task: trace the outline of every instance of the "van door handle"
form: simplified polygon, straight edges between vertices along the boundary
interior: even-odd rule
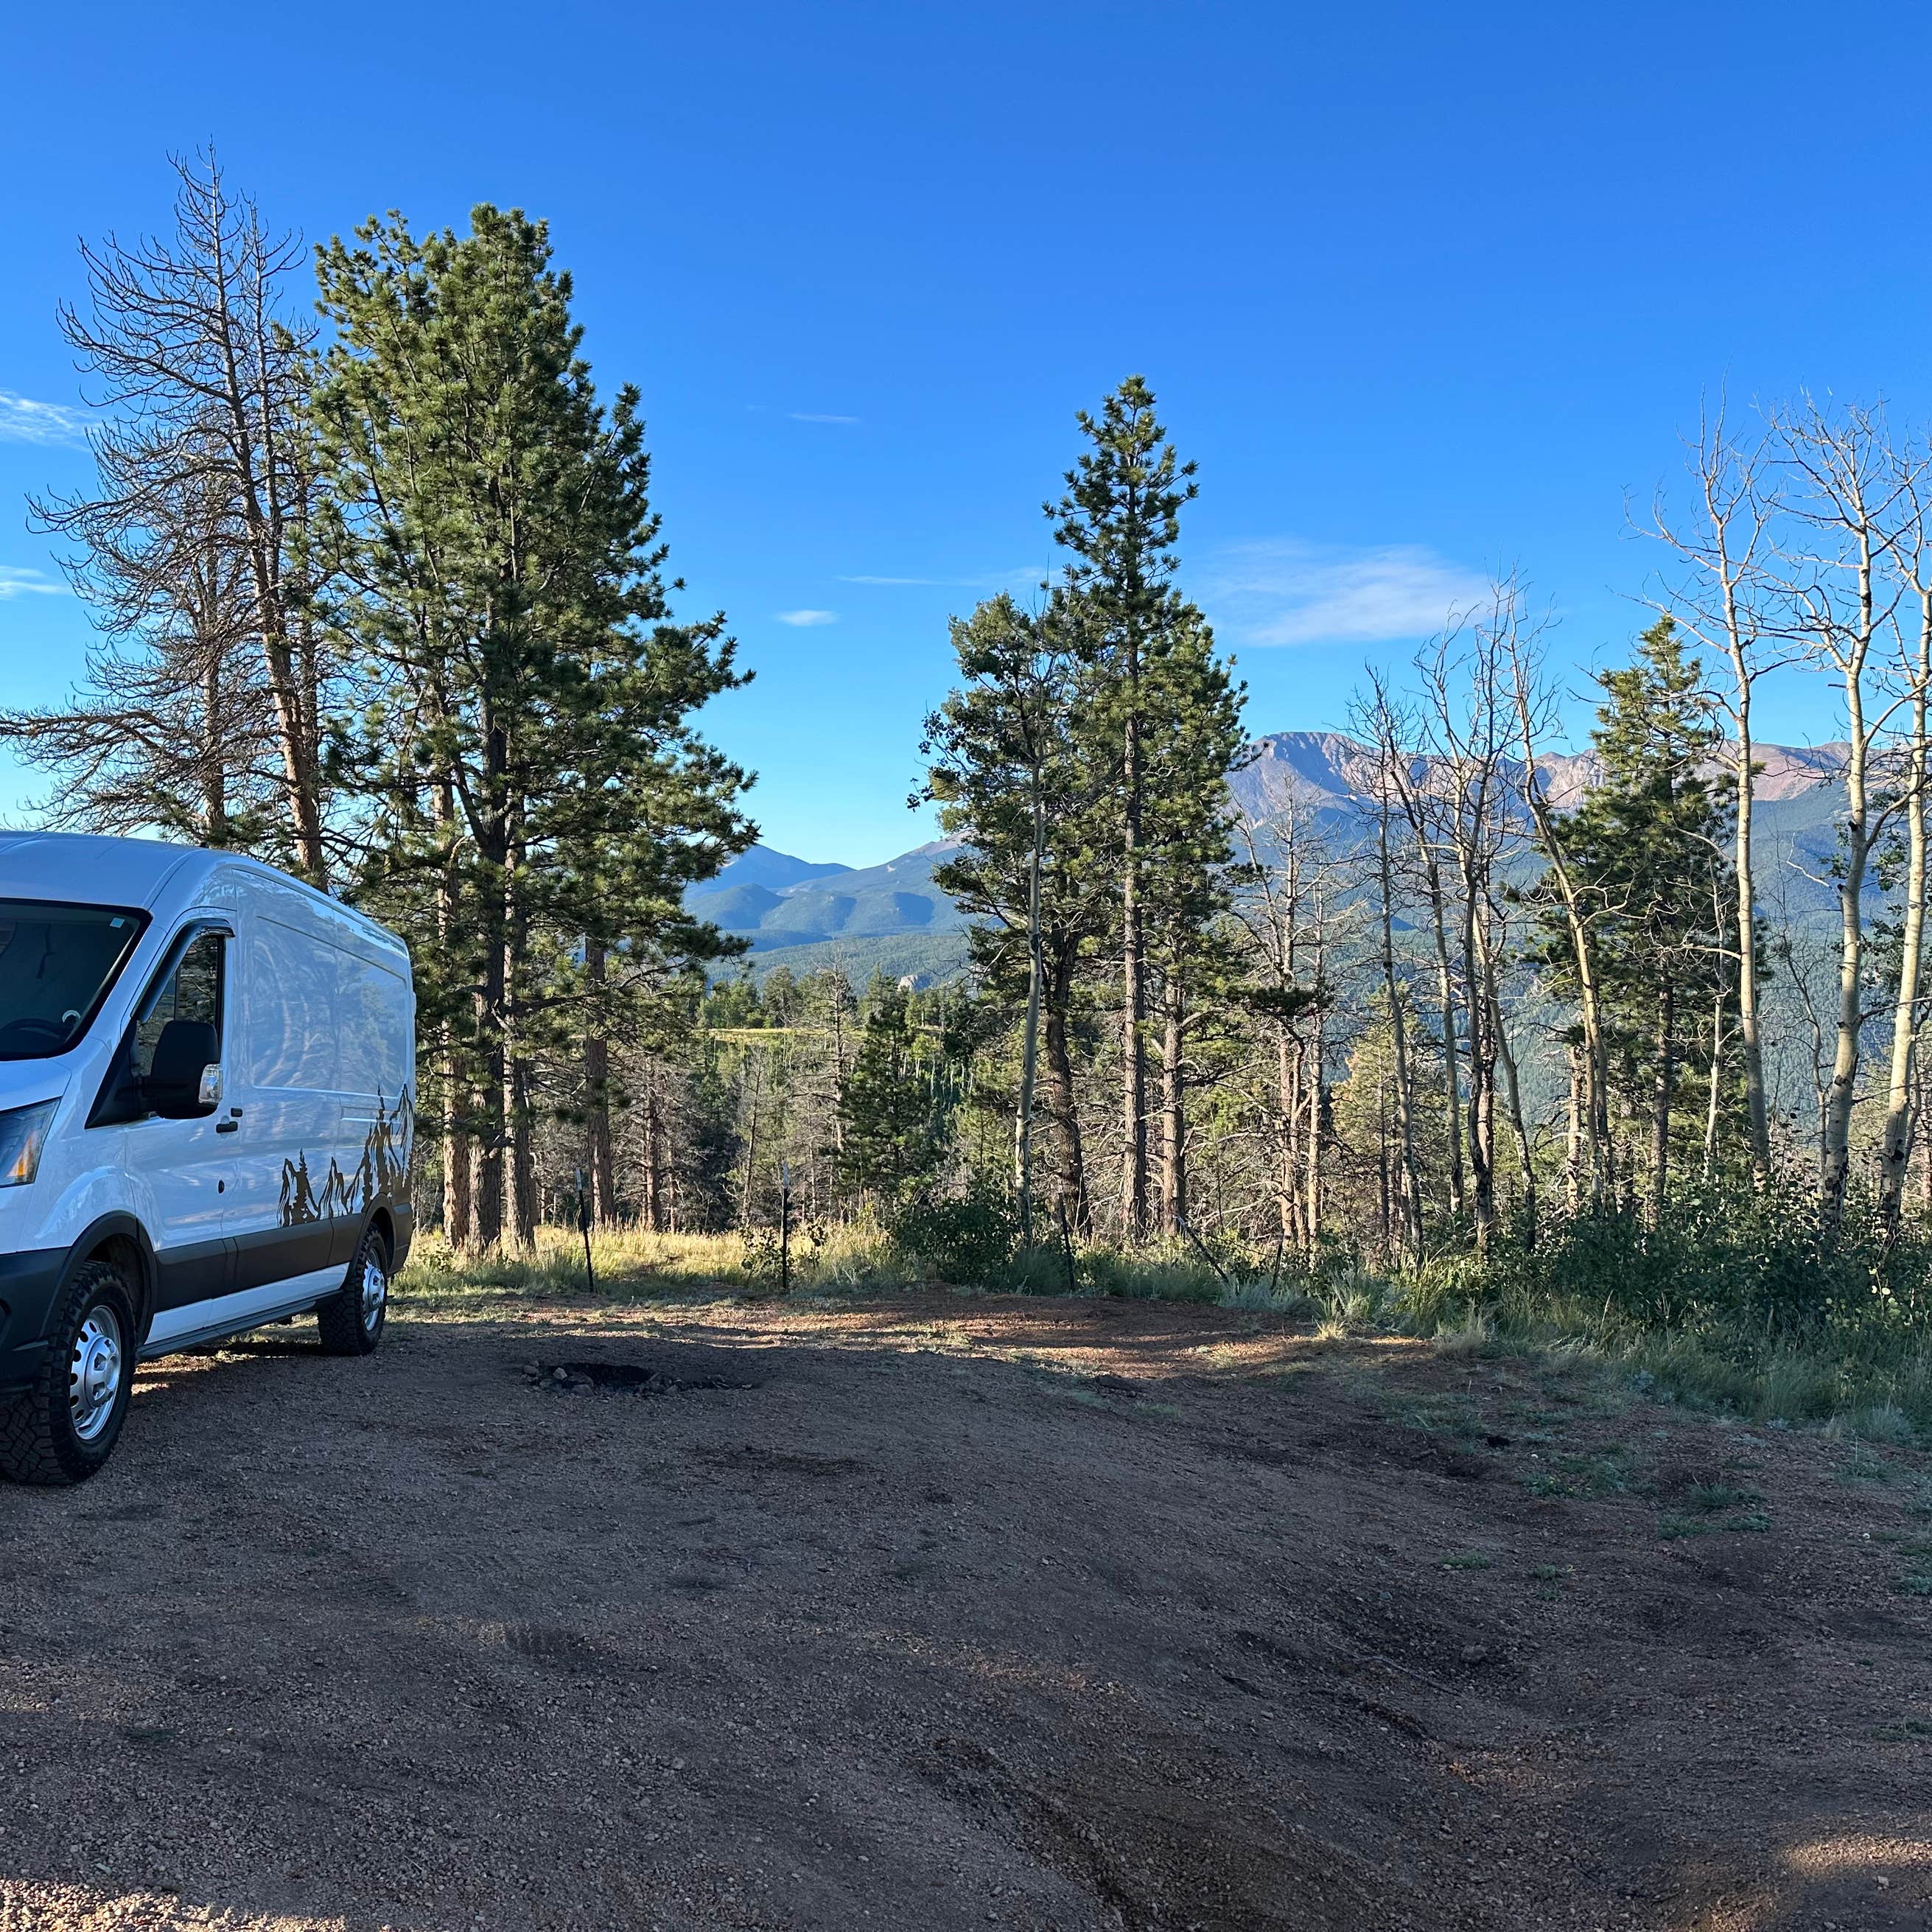
[[[214,1131],[218,1134],[228,1134],[238,1131],[239,1123],[232,1119],[217,1123]]]

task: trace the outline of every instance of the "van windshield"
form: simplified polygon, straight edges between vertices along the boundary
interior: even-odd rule
[[[0,898],[0,1061],[47,1058],[64,1052],[80,1039],[112,985],[147,922],[145,914],[128,909]]]

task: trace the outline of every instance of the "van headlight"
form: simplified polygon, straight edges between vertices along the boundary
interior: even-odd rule
[[[28,1184],[34,1180],[46,1138],[58,1104],[56,1100],[0,1113],[0,1188]]]

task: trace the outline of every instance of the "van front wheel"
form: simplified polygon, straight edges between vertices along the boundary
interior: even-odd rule
[[[30,1390],[0,1406],[0,1473],[16,1481],[46,1485],[77,1483],[92,1476],[109,1459],[125,1419],[137,1352],[131,1295],[120,1272],[108,1262],[92,1262],[78,1269],[62,1295],[50,1331],[47,1354]]]
[[[341,1289],[316,1306],[320,1342],[325,1353],[341,1356],[365,1355],[373,1352],[380,1341],[386,1322],[389,1283],[390,1262],[387,1245],[374,1226],[367,1231]]]

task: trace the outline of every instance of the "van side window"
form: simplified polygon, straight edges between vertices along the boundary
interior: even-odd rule
[[[248,993],[247,1024],[240,1030],[242,1072],[249,1082],[266,1090],[332,1091],[335,1087],[337,1000],[333,949],[260,911],[246,932],[242,979]]]
[[[166,1023],[176,1018],[204,1022],[216,1028],[218,1040],[223,1018],[225,940],[221,934],[206,932],[193,940],[136,1030],[132,1047],[132,1072],[137,1079],[151,1073],[155,1046]]]

